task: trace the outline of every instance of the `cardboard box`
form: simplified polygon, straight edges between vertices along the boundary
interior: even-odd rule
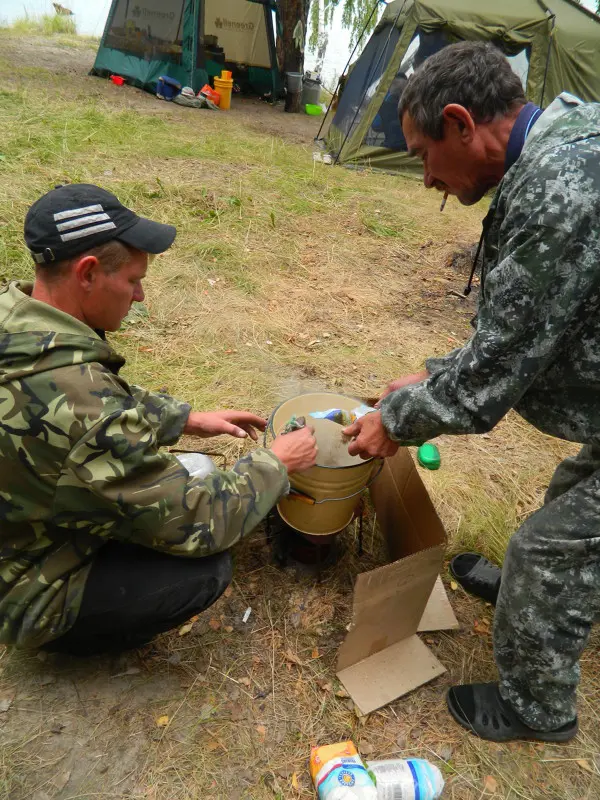
[[[380,529],[386,542],[391,562],[385,566],[357,575],[353,598],[353,623],[338,653],[337,674],[361,713],[368,714],[446,672],[443,666],[417,635],[418,631],[458,629],[458,623],[449,602],[439,575],[445,553],[446,533],[408,450],[401,448],[393,458],[386,460],[383,470],[371,487],[370,492]]]

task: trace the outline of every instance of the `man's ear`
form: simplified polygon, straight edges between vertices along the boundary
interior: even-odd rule
[[[445,137],[448,130],[455,130],[463,143],[467,144],[471,142],[474,136],[475,128],[475,123],[471,115],[467,109],[459,104],[447,104],[443,110],[443,115],[445,131]]]
[[[99,260],[95,256],[87,255],[80,258],[76,261],[73,270],[75,276],[82,290],[86,292],[90,292],[94,286],[100,266]]]

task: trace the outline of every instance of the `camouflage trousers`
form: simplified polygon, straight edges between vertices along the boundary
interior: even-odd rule
[[[494,651],[500,677],[500,692],[527,725],[538,730],[551,730],[569,722],[576,717],[576,689],[580,678],[579,657],[587,642],[592,625],[600,616],[600,444],[584,446],[576,457],[567,459],[560,464],[553,477],[542,508],[529,517],[511,539],[504,564],[494,623]]]

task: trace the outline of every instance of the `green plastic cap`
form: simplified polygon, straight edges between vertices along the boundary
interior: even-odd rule
[[[441,458],[437,446],[431,443],[425,443],[419,447],[417,453],[417,458],[420,465],[429,470],[436,470],[440,468],[441,464]]]

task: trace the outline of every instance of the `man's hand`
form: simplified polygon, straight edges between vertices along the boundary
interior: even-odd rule
[[[245,438],[249,435],[254,441],[258,441],[258,435],[256,429],[264,431],[266,427],[266,420],[249,412],[233,410],[212,412],[191,412],[184,430],[184,434],[197,436],[203,438],[207,438],[224,434],[239,438]]]
[[[375,407],[379,407],[381,400],[391,393],[406,386],[421,382],[427,379],[431,374],[426,370],[421,371],[421,372],[408,375],[390,382],[381,395]]]
[[[289,474],[306,470],[315,465],[318,450],[313,427],[305,427],[296,431],[278,436],[272,443],[271,450],[287,468]]]
[[[380,412],[371,412],[360,418],[351,425],[343,430],[344,436],[355,437],[348,447],[349,454],[353,456],[358,455],[364,459],[375,457],[387,458],[392,456],[397,452],[399,445],[390,439],[382,423]]]

